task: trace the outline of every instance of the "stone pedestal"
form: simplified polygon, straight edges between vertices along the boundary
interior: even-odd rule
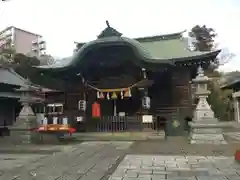
[[[224,127],[224,125],[220,123],[216,122],[216,123],[211,122],[211,125],[208,121],[206,122],[190,122],[189,124],[191,128],[190,134],[189,135],[189,139],[191,144],[227,144],[222,133],[222,127]]]
[[[39,137],[38,132],[34,131],[34,129],[38,128],[37,118],[36,117],[33,112],[31,107],[26,103],[23,103],[23,107],[16,121],[10,129],[10,141],[14,144],[23,144],[38,143],[39,141]]]
[[[191,144],[228,144],[225,140],[222,132],[222,128],[227,124],[223,123],[220,123],[214,116],[214,114],[206,100],[206,97],[202,96],[201,96],[198,104],[195,111],[194,117],[192,122],[189,122],[190,130],[189,139]]]
[[[233,101],[234,111],[234,118],[237,123],[240,123],[240,118],[239,107],[239,103],[237,97],[233,97]]]

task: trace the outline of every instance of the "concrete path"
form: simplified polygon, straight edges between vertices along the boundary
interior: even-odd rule
[[[84,143],[66,146],[64,148],[61,152],[54,153],[53,155],[29,154],[0,154],[0,180],[67,180],[99,180],[105,176],[108,172],[116,163],[118,159],[122,156],[132,143],[130,142],[84,142]]]
[[[108,180],[161,180],[165,179],[172,180],[240,180],[240,165],[235,162],[234,161],[233,157],[227,157],[221,156],[217,157],[211,156],[172,156],[150,155],[127,155],[117,168],[116,170]]]

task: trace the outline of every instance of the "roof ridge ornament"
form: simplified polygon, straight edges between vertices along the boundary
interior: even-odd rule
[[[115,29],[111,27],[108,20],[106,20],[106,23],[107,27],[98,35],[98,39],[108,37],[118,36],[118,37],[122,36],[122,33],[119,32]]]
[[[106,20],[106,24],[108,28],[111,28],[108,20]]]

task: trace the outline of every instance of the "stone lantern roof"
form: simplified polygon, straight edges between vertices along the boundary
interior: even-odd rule
[[[196,84],[202,83],[206,83],[211,80],[209,77],[204,75],[204,71],[202,67],[200,66],[199,66],[196,78],[191,81]]]

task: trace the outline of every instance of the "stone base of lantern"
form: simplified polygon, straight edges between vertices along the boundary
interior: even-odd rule
[[[16,121],[10,129],[10,131],[9,142],[13,144],[24,144],[39,143],[40,140],[39,133],[33,130],[38,127],[37,119],[33,112],[32,111],[31,107],[27,105],[24,105]]]
[[[222,126],[223,128],[224,124],[218,123],[210,123],[212,124],[201,122],[190,122],[189,124],[190,128],[190,132],[189,136],[190,144],[214,144],[218,145],[223,144],[227,144],[227,143],[224,138],[222,131]]]
[[[41,133],[40,135],[41,143],[44,144],[59,144],[60,142],[60,135],[59,135],[56,133]]]

